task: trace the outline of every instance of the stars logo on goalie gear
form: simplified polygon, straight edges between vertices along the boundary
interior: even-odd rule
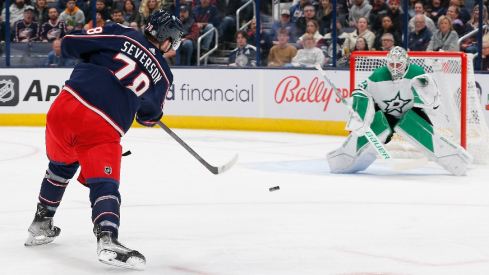
[[[385,113],[387,113],[387,114],[392,112],[397,111],[402,114],[403,113],[402,108],[406,106],[410,101],[411,103],[411,99],[405,100],[404,101],[401,97],[400,99],[400,92],[399,90],[396,96],[396,97],[391,100],[384,100],[383,102],[388,105],[387,106],[385,109]]]

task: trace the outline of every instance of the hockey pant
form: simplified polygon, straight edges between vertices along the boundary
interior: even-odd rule
[[[92,221],[95,225],[100,224],[103,230],[110,230],[117,236],[118,232],[120,211],[119,213],[121,198],[119,192],[120,169],[122,149],[120,145],[120,135],[112,126],[99,115],[86,107],[66,91],[62,91],[52,105],[47,115],[46,134],[46,151],[50,162],[41,186],[39,201],[48,207],[47,217],[53,217],[61,201],[66,188],[70,180],[75,174],[79,166],[82,167],[78,180],[90,189],[90,199],[92,210]]]
[[[417,114],[410,109],[398,122],[394,129],[396,133],[397,133],[423,153],[428,159],[435,162],[453,174],[459,176],[464,174],[469,164],[473,161],[473,157],[462,147],[459,145],[454,143],[440,133],[431,125],[424,120]]]
[[[355,173],[366,169],[376,160],[377,150],[370,144],[365,136],[359,136],[352,131],[341,147],[327,154],[327,158],[330,168],[331,173]],[[386,118],[382,111],[376,111],[373,121],[370,127],[383,144],[391,136],[392,131]]]

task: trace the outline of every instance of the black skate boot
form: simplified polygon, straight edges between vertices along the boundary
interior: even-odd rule
[[[144,256],[136,250],[132,250],[126,247],[119,243],[117,239],[111,231],[101,231],[100,224],[94,228],[94,232],[97,238],[97,252],[100,262],[111,265],[125,268],[139,270],[143,270],[145,266],[146,261]]]
[[[57,227],[53,225],[53,218],[45,217],[48,210],[46,206],[38,202],[36,214],[33,221],[28,230],[29,234],[28,238],[25,242],[25,246],[34,246],[46,244],[50,243],[59,235],[61,230]]]

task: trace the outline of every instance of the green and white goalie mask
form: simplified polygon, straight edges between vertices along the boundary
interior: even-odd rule
[[[408,70],[410,63],[410,59],[407,53],[403,48],[397,46],[392,49],[389,52],[386,59],[387,61],[387,66],[390,73],[394,82],[399,82],[404,76]]]

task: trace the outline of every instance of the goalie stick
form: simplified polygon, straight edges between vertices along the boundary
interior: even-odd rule
[[[218,167],[210,165],[210,164],[201,157],[189,146],[180,138],[168,127],[161,121],[158,121],[157,124],[158,125],[164,130],[183,147],[191,154],[202,164],[211,172],[214,174],[221,174],[230,169],[236,163],[238,158],[238,154],[237,154],[229,161],[224,165]]]
[[[386,148],[382,142],[380,142],[377,136],[371,129],[368,125],[365,128],[365,136],[367,139],[380,155],[387,163],[393,171],[399,172],[412,169],[426,165],[428,163],[428,159],[425,157],[411,161],[401,163],[395,160]],[[326,74],[319,64],[314,65],[318,71],[320,71],[323,77],[333,89],[334,91],[341,100],[343,104],[347,106],[350,112],[354,112],[351,106],[342,95],[341,93],[327,76]]]

